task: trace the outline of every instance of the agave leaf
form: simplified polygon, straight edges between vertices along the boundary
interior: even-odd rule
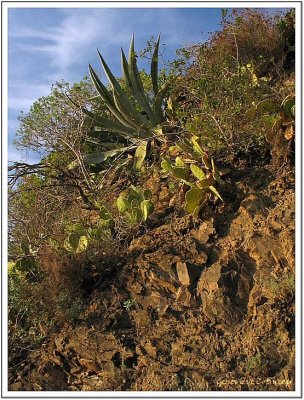
[[[200,205],[202,200],[203,190],[198,188],[192,188],[186,193],[185,198],[186,203],[185,206],[185,210],[189,213],[191,214],[195,212]]]
[[[98,77],[96,73],[93,68],[89,64],[89,70],[91,78],[94,84],[96,89],[112,114],[124,125],[130,128],[134,128],[134,124],[130,124],[121,114],[117,109],[115,105],[113,96],[112,95],[103,84]]]
[[[163,89],[160,89],[155,97],[154,101],[154,105],[153,108],[157,119],[157,123],[160,123],[164,121],[164,117],[162,107],[163,102],[166,95],[170,87],[171,82],[166,82],[162,88]]]
[[[95,71],[89,63],[89,72],[92,80],[97,91],[102,98],[106,103],[108,103],[114,107],[114,104],[113,97],[99,78]]]
[[[140,171],[142,167],[142,165],[145,159],[147,152],[147,148],[148,142],[144,142],[137,147],[135,154],[134,169],[138,171]]]
[[[151,74],[152,84],[155,97],[156,96],[158,92],[158,55],[160,39],[160,35],[159,34],[154,50],[152,58],[151,67]]]
[[[209,186],[209,188],[222,202],[223,200],[222,198],[214,186]]]
[[[190,168],[193,174],[198,180],[202,180],[206,178],[205,172],[200,168],[197,166],[192,164],[191,166],[190,164]]]
[[[98,126],[106,129],[113,132],[117,132],[123,134],[128,134],[128,136],[132,136],[134,132],[134,128],[130,128],[118,122],[99,116],[98,116],[84,108],[82,108],[85,114]]]
[[[136,108],[133,105],[125,93],[124,93],[119,84],[110,70],[105,61],[101,55],[99,51],[98,52],[103,68],[112,87],[112,89],[116,91],[118,96],[119,96],[119,100],[122,105],[124,109],[125,113],[129,114],[131,117],[141,125],[149,126],[150,124],[147,118],[141,114],[137,112]]]
[[[136,99],[141,106],[147,114],[150,120],[153,125],[157,125],[158,123],[157,119],[156,119],[152,109],[146,96],[140,76],[137,65],[135,52],[134,47],[134,35],[133,33],[129,53],[129,64],[128,62],[129,70],[129,75],[132,86],[134,90],[134,95]]]
[[[129,67],[127,59],[124,52],[122,48],[121,49],[121,60],[123,77],[124,77],[126,84],[128,88],[134,97],[134,91],[129,73]]]
[[[101,152],[88,154],[84,156],[84,162],[89,165],[90,164],[99,164],[116,155],[124,152],[130,150],[130,147],[124,147],[122,148],[117,149]]]
[[[126,109],[121,101],[121,98],[117,92],[113,88],[113,96],[115,104],[117,108],[123,117],[128,123],[129,124],[133,126],[134,131],[140,132],[140,128],[144,126],[144,124],[141,124],[134,116],[129,113],[129,110]],[[146,138],[146,135],[142,136]],[[138,115],[140,115],[139,112]]]

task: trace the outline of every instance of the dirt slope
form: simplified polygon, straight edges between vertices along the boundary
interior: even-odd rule
[[[294,390],[294,181],[292,173],[273,179],[269,171],[262,168],[235,174],[223,189],[224,205],[204,209],[204,220],[195,220],[191,217],[169,214],[163,218],[162,224],[132,241],[123,264],[117,266],[107,285],[95,288],[88,298],[88,307],[74,326],[67,324],[40,349],[32,353],[28,361],[11,373],[10,390],[138,390],[142,391],[173,390]]]

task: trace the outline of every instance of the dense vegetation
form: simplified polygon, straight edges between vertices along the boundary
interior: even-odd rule
[[[234,195],[234,178],[240,172],[267,165],[274,175],[293,168],[294,154],[295,81],[294,76],[294,11],[272,17],[255,10],[234,11],[229,13],[223,9],[222,28],[205,43],[179,49],[175,60],[159,71],[158,64],[160,38],[150,40],[146,49],[139,54],[150,59],[151,69],[148,73],[138,70],[133,38],[128,58],[122,51],[123,78],[115,78],[101,55],[100,60],[109,82],[108,87],[103,84],[97,72],[90,67],[90,76],[71,86],[66,82],[56,82],[50,95],[37,100],[27,114],[21,115],[17,144],[21,150],[39,152],[42,160],[36,164],[16,163],[9,167],[9,355],[11,369],[23,362],[31,350],[38,347],[67,322],[76,324],[93,289],[107,282],[107,276],[117,270],[130,242],[162,224],[163,219],[190,214],[197,223],[203,220],[207,208],[218,212],[228,206]],[[169,194],[164,199],[158,189],[160,184],[166,186]]]

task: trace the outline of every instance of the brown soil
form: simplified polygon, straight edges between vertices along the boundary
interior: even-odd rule
[[[123,265],[117,266],[107,282],[103,282],[89,294],[87,308],[77,323],[65,325],[59,333],[54,334],[42,348],[31,353],[27,361],[10,373],[10,390],[39,390],[88,391],[114,390],[161,391],[280,390],[294,390],[294,211],[294,181],[292,173],[274,179],[268,170],[261,168],[230,177],[234,184],[222,189],[226,204],[205,208],[202,220],[187,216],[162,213],[163,221],[130,242]]]

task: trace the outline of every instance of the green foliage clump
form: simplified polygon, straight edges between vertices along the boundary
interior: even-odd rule
[[[119,213],[124,216],[128,224],[137,224],[143,222],[147,220],[149,215],[152,213],[154,208],[151,199],[152,195],[150,190],[145,190],[135,186],[131,185],[128,189],[120,194],[116,202]]]
[[[191,140],[185,139],[170,148],[171,153],[179,154],[176,157],[174,162],[168,158],[164,158],[161,164],[163,171],[179,181],[182,186],[187,186],[191,188],[185,193],[185,203],[184,207],[187,212],[191,214],[198,215],[202,205],[206,203],[210,197],[222,199],[215,185],[223,183],[222,179],[220,177],[220,172],[214,162],[202,148],[199,142],[200,138],[192,135]]]

